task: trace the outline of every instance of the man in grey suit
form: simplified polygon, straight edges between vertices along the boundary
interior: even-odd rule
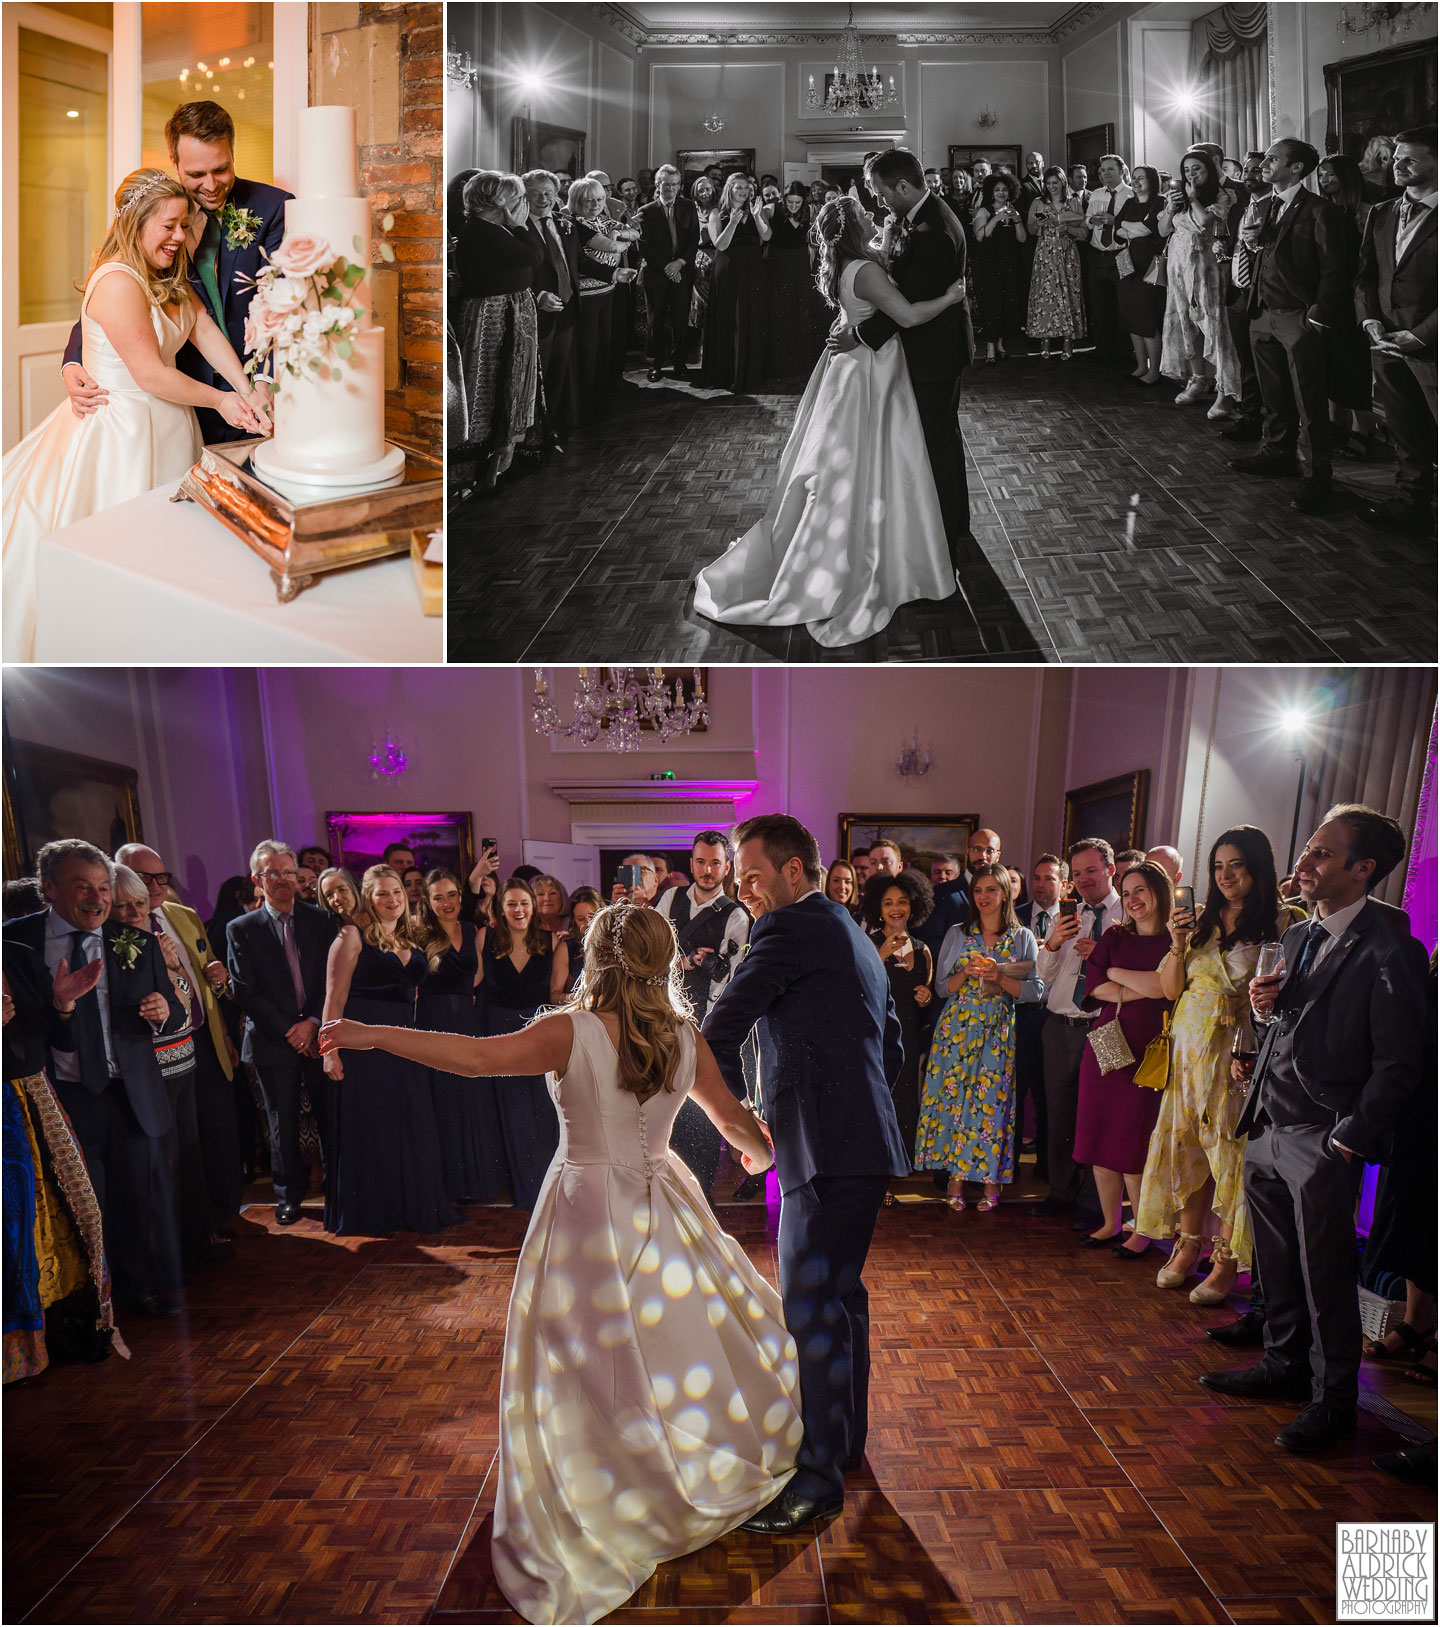
[[[1354,1432],[1361,1348],[1354,1210],[1365,1164],[1388,1161],[1399,1116],[1420,1082],[1427,1016],[1426,957],[1403,912],[1368,895],[1403,860],[1407,840],[1395,820],[1360,804],[1333,807],[1297,861],[1295,872],[1303,900],[1315,908],[1314,920],[1294,926],[1284,935],[1284,972],[1251,984],[1251,1006],[1268,1027],[1236,1133],[1249,1139],[1244,1162],[1245,1191],[1266,1298],[1265,1358],[1253,1368],[1203,1374],[1200,1382],[1229,1395],[1299,1402],[1304,1410],[1275,1439],[1291,1452],[1318,1451]]]

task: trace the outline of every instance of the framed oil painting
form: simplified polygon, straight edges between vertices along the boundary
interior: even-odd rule
[[[439,867],[451,870],[463,884],[475,865],[471,813],[418,813],[326,812],[327,839],[335,864],[349,869],[359,878],[367,867],[381,862],[386,848],[399,841],[409,846],[421,870]]]
[[[722,171],[722,182],[735,172],[759,174],[755,168],[755,148],[730,148],[722,149],[677,150],[676,163],[682,174],[682,191],[688,198],[693,182],[710,167],[718,166]]]
[[[959,167],[969,170],[975,161],[983,158],[991,164],[993,170],[1006,169],[1018,177],[1021,173],[1021,149],[1018,145],[992,146],[950,145],[948,149],[948,164],[951,169]]]
[[[143,840],[138,795],[137,769],[26,741],[8,739],[4,783],[4,870],[7,880],[33,874],[37,852],[50,840],[80,837],[110,854],[125,843]]]
[[[979,824],[979,815],[974,813],[952,816],[849,814],[840,814],[838,857],[849,860],[856,852],[865,851],[879,839],[886,838],[899,842],[906,866],[920,869],[928,878],[931,860],[944,854],[952,854],[960,859],[963,871],[970,836]]]
[[[1323,66],[1327,98],[1326,151],[1360,159],[1372,135],[1429,125],[1435,121],[1437,87],[1435,42],[1433,38],[1414,44],[1403,45]]]
[[[1114,123],[1106,123],[1066,133],[1066,164],[1067,172],[1077,164],[1085,163],[1088,173],[1088,186],[1097,184],[1099,160],[1105,155],[1115,153]]]
[[[1076,841],[1097,837],[1107,840],[1115,851],[1145,847],[1145,829],[1148,807],[1149,771],[1143,769],[1066,792],[1062,852],[1067,852]]]
[[[586,132],[516,115],[512,121],[512,167],[515,173],[522,174],[532,168],[542,168],[577,180],[586,173],[585,151]]]

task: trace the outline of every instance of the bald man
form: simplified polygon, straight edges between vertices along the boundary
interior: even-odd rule
[[[243,1176],[233,1083],[237,1058],[225,1024],[219,1000],[228,997],[228,971],[210,945],[204,924],[195,911],[169,898],[173,878],[159,852],[148,846],[131,843],[118,848],[115,861],[131,867],[145,883],[149,894],[152,931],[175,948],[182,967],[190,972],[196,1067],[194,1078],[196,1129],[207,1205],[211,1260],[229,1259],[234,1251],[230,1236],[238,1220],[243,1193]]]
[[[1168,875],[1173,885],[1180,883],[1183,871],[1183,858],[1177,848],[1167,845],[1159,845],[1147,851],[1145,855],[1146,860],[1160,866]]]
[[[968,893],[974,870],[980,865],[1000,862],[1001,839],[998,833],[989,829],[981,828],[972,833],[967,850],[968,865],[962,880]]]

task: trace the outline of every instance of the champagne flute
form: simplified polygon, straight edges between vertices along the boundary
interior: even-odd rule
[[[1283,970],[1284,964],[1284,955],[1283,944],[1276,942],[1269,942],[1261,945],[1258,954],[1256,972],[1256,978],[1268,978]],[[1252,1011],[1251,1015],[1255,1020],[1267,1025],[1274,1021],[1273,1008],[1270,1016],[1262,1017]]]

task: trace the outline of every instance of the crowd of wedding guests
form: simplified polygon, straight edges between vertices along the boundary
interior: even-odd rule
[[[1238,824],[1213,840],[1204,876],[1188,889],[1173,846],[1119,852],[1097,837],[1012,867],[998,831],[977,829],[964,854],[932,856],[923,872],[890,837],[829,865],[822,892],[861,923],[887,970],[905,1057],[892,1089],[904,1143],[952,1210],[994,1214],[1028,1150],[1050,1192],[1028,1212],[1069,1217],[1080,1247],[1138,1264],[1156,1243],[1169,1251],[1154,1280],[1203,1306],[1223,1305],[1248,1270],[1253,1309],[1216,1338],[1258,1345],[1267,1318],[1286,1327],[1290,1345],[1270,1344],[1255,1394],[1300,1390],[1313,1322],[1326,1361],[1318,1432],[1329,1440],[1353,1411],[1359,1344],[1351,1218],[1363,1163],[1387,1164],[1366,1264],[1406,1282],[1406,1319],[1368,1354],[1413,1359],[1416,1382],[1435,1383],[1434,1090],[1434,982],[1404,914],[1369,895],[1404,859],[1407,839],[1393,818],[1350,803],[1333,808],[1283,880],[1264,831]],[[150,1316],[175,1314],[190,1274],[231,1257],[246,1182],[268,1165],[278,1224],[296,1224],[308,1195],[323,1194],[323,1227],[336,1234],[436,1233],[478,1201],[531,1206],[558,1145],[558,1120],[543,1078],[460,1079],[375,1050],[319,1056],[318,1026],[332,1017],[479,1034],[511,1033],[570,996],[582,974],[585,928],[606,899],[521,864],[505,872],[491,840],[465,876],[396,842],[358,876],[323,849],[262,839],[205,922],[182,902],[161,853],[134,843],[109,856],[81,840],[54,841],[40,852],[36,879],[6,883],[5,905],[6,1200],[40,1213],[65,1213],[71,1225],[45,1230],[57,1258],[6,1266],[6,1379],[39,1370],[48,1336],[71,1354],[104,1354],[114,1326],[110,1299]],[[680,865],[661,854],[626,854],[608,895],[663,912],[675,927],[686,992],[701,1023],[745,954],[753,915],[737,894],[728,833],[702,830]],[[713,1199],[724,1144],[702,1113],[686,1104],[673,1143]],[[1297,1193],[1331,1203],[1348,1191],[1331,1227],[1296,1235]],[[1264,1170],[1246,1152],[1246,1135],[1272,1123],[1294,1132]],[[1265,1093],[1251,1082],[1266,1029],[1275,1021]],[[1281,962],[1296,965],[1277,1009]]]
[[[1123,365],[1141,389],[1178,383],[1177,406],[1201,405],[1228,442],[1260,444],[1231,463],[1251,478],[1297,477],[1293,507],[1312,515],[1332,509],[1334,456],[1366,460],[1388,436],[1398,464],[1393,497],[1362,509],[1372,526],[1402,533],[1430,532],[1436,417],[1435,129],[1428,127],[1372,138],[1360,160],[1288,138],[1237,156],[1203,142],[1184,153],[1176,176],[1113,154],[1066,169],[1032,150],[1020,175],[979,158],[967,169],[927,168],[926,182],[954,211],[966,232],[977,366],[1029,352],[1069,362],[1081,350],[1103,364]],[[449,184],[450,310],[447,398],[456,496],[488,491],[541,465],[566,433],[603,415],[633,351],[644,351],[651,383],[664,377],[740,393],[807,376],[821,353],[832,315],[815,288],[811,220],[838,187],[709,169],[685,186],[679,171],[665,164],[613,185],[603,171],[575,180],[545,172],[464,171]],[[876,244],[883,234],[884,206],[875,205]]]

